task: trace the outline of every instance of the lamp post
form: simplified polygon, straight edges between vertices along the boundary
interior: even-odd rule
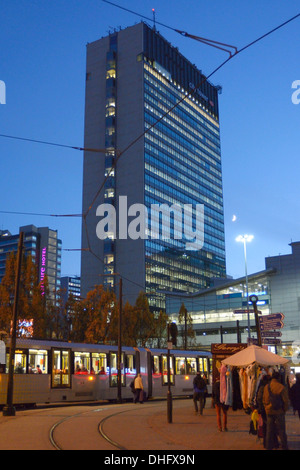
[[[18,311],[19,293],[21,272],[21,268],[23,248],[24,232],[20,232],[17,259],[17,268],[15,286],[12,324],[9,363],[8,387],[7,390],[7,402],[3,409],[3,416],[15,416],[16,411],[13,405],[14,376],[15,361],[16,339],[17,333]]]
[[[250,327],[250,320],[249,301],[249,296],[248,281],[247,262],[247,253],[246,246],[247,242],[251,242],[254,237],[255,236],[246,234],[244,235],[239,235],[236,239],[237,242],[243,242],[244,246],[244,250],[245,268],[246,289],[247,302],[248,328],[248,336],[249,340],[251,338]]]

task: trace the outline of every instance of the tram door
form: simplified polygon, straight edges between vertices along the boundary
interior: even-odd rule
[[[71,388],[71,349],[60,349],[52,348],[51,353],[52,351],[52,377],[51,384],[52,388]]]
[[[0,373],[5,373],[6,361],[6,347],[4,342],[2,341],[0,341]]]
[[[148,380],[148,397],[152,397],[153,391],[152,370],[153,369],[152,364],[152,356],[150,351],[147,351],[147,362]]]

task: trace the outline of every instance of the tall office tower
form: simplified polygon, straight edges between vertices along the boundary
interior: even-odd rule
[[[70,295],[72,295],[75,300],[80,300],[80,287],[81,283],[80,281],[80,277],[76,276],[63,276],[65,277],[61,277],[61,288],[63,291],[62,298],[63,296],[63,304],[65,305],[68,300]]]
[[[84,158],[82,247],[81,270],[81,292],[84,297],[96,284],[103,283],[117,287],[118,274],[122,275],[124,299],[133,304],[142,289],[149,294],[150,305],[156,312],[164,307],[164,291],[193,292],[210,286],[211,278],[226,276],[225,253],[218,99],[219,88],[208,82],[200,71],[154,29],[142,22],[87,45],[85,129],[85,148],[102,150],[100,152],[86,151]]]
[[[25,255],[31,255],[33,262],[35,262],[38,272],[38,279],[42,286],[46,275],[48,280],[50,294],[54,299],[56,291],[60,288],[61,266],[61,241],[57,237],[57,231],[44,227],[38,228],[33,225],[20,227],[20,231],[24,232],[24,249]],[[7,256],[12,252],[18,252],[19,234],[13,235],[7,230],[0,232],[0,283],[4,275]]]

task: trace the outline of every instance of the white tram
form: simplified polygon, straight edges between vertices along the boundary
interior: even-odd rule
[[[117,400],[117,346],[96,345],[25,339],[18,339],[15,352],[14,394],[13,401],[14,405],[25,404],[111,400]],[[168,388],[167,362],[168,358],[166,350],[122,347],[122,399],[132,399],[130,384],[139,371],[142,375],[144,388],[149,398],[166,397]],[[208,378],[208,392],[211,393],[211,353],[203,351],[190,351],[172,350],[170,356],[170,377],[172,396],[190,396],[193,392],[193,380],[198,370]],[[6,351],[6,362],[0,374],[0,406],[6,405],[7,393],[9,354],[9,347]]]

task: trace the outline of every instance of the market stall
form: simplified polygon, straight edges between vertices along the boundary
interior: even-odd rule
[[[230,406],[242,408],[236,404],[242,403],[242,407],[249,412],[255,408],[256,404],[256,396],[261,381],[264,375],[272,375],[274,370],[280,372],[282,379],[282,383],[286,383],[287,370],[286,366],[288,365],[289,361],[258,346],[252,345],[233,355],[225,359],[221,362],[220,373],[221,393],[221,397],[226,397],[226,404]]]
[[[242,367],[246,367],[251,365],[255,363],[261,366],[268,367],[272,367],[276,366],[285,365],[290,361],[270,352],[263,348],[255,345],[252,345],[233,355],[223,360],[222,363],[229,366]]]

